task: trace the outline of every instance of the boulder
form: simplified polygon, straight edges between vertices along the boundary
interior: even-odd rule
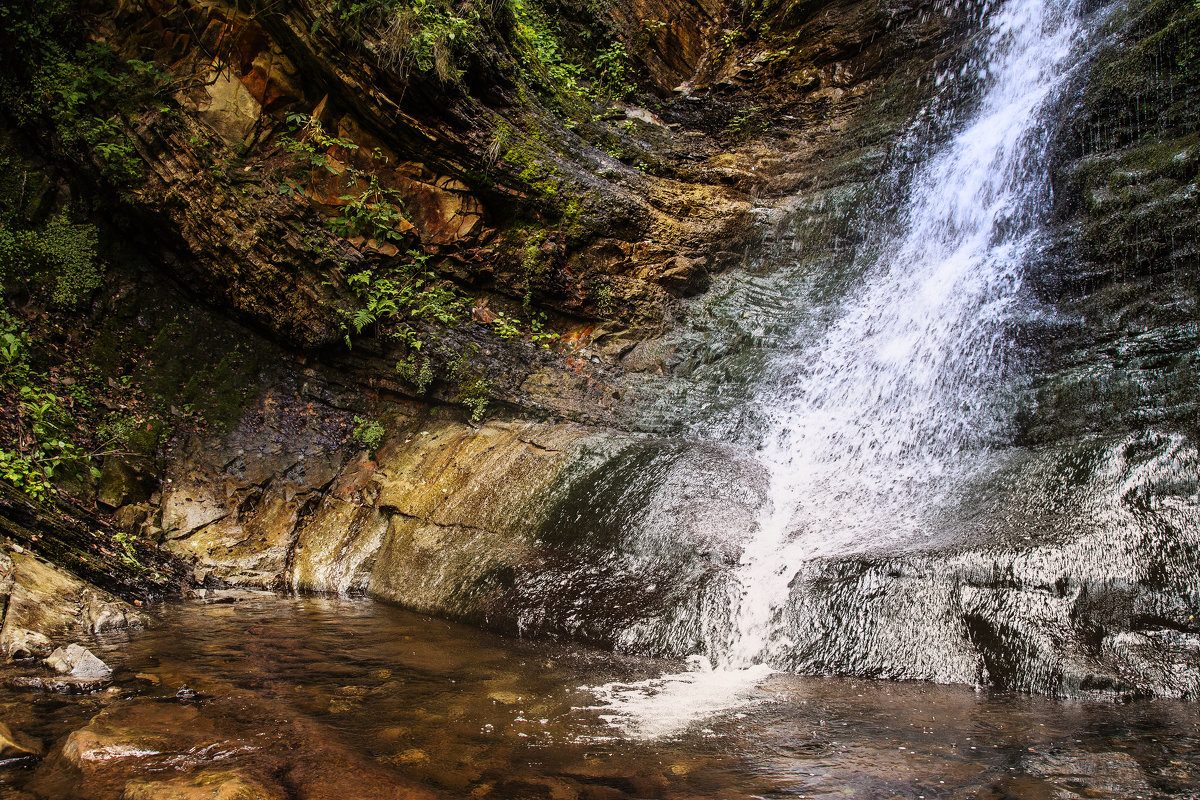
[[[57,672],[72,678],[90,681],[104,680],[110,677],[112,673],[111,668],[87,649],[78,644],[72,644],[57,649],[46,658],[44,663]]]
[[[144,503],[149,497],[153,487],[153,479],[125,461],[114,457],[108,457],[104,461],[97,489],[97,499],[101,504],[115,509],[130,504]]]
[[[133,533],[138,532],[151,515],[152,509],[148,504],[142,503],[123,505],[114,512],[114,519],[118,527],[125,531]]]
[[[53,642],[46,636],[39,632],[17,627],[4,629],[0,637],[0,648],[10,661],[22,659],[45,658],[54,650]]]

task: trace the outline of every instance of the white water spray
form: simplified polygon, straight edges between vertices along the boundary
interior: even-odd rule
[[[773,653],[788,646],[780,619],[791,581],[804,561],[818,556],[859,551],[920,535],[924,509],[938,509],[984,463],[989,446],[1008,423],[995,401],[1012,369],[1011,327],[1022,300],[1022,261],[1034,238],[1047,193],[1044,169],[1047,106],[1062,82],[1083,25],[1073,0],[1011,0],[991,13],[978,58],[962,71],[984,87],[977,110],[914,178],[899,240],[885,244],[883,256],[868,270],[820,341],[780,360],[776,372],[790,377],[763,390],[771,433],[761,455],[771,475],[770,502],[740,560],[728,638],[715,647],[723,664],[734,668],[772,660]]]
[[[792,581],[806,561],[822,556],[851,553],[918,537],[929,514],[943,508],[989,462],[989,450],[1001,441],[1009,420],[999,400],[1017,369],[1011,332],[1024,304],[1021,273],[1049,195],[1045,170],[1048,107],[1065,78],[1084,26],[1074,0],[1009,0],[1000,8],[979,7],[989,16],[974,59],[955,74],[938,76],[938,84],[967,80],[981,87],[978,105],[912,180],[898,238],[881,242],[882,256],[868,267],[819,340],[778,357],[771,372],[783,378],[764,387],[759,397],[770,432],[759,455],[770,476],[768,502],[737,566],[725,614],[712,607],[704,622],[718,669],[596,689],[597,697],[627,735],[654,737],[674,734],[703,714],[743,704],[768,665],[785,663],[789,642],[784,618]]]

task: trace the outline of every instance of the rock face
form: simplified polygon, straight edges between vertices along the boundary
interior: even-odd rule
[[[0,554],[0,572],[4,575],[0,586],[5,600],[3,621],[0,625],[0,649],[9,660],[50,656],[54,641],[76,636],[145,626],[145,616],[131,605],[30,554],[10,550]],[[72,643],[71,648],[83,649]]]
[[[212,579],[244,584],[324,591],[366,591],[383,598],[442,613],[478,612],[478,605],[463,598],[457,606],[451,599],[483,584],[495,571],[516,565],[532,546],[524,524],[537,511],[528,504],[558,474],[574,452],[589,442],[616,435],[572,424],[489,423],[477,428],[458,422],[433,419],[422,412],[390,418],[388,438],[371,459],[365,451],[341,464],[322,451],[267,453],[248,450],[261,429],[236,430],[224,441],[197,446],[198,457],[185,473],[175,473],[162,498],[164,534],[169,549],[196,560]]]
[[[359,593],[516,632],[577,637],[637,652],[688,656],[715,641],[707,622],[765,502],[763,470],[750,449],[704,441],[715,421],[751,442],[755,421],[743,410],[766,366],[763,341],[829,323],[821,308],[854,282],[839,254],[862,245],[864,228],[902,192],[911,131],[937,123],[920,109],[936,92],[932,71],[959,68],[970,13],[892,3],[761,4],[752,11],[710,0],[618,2],[609,21],[642,85],[603,112],[571,119],[561,97],[524,72],[511,19],[491,18],[459,81],[396,66],[379,31],[334,19],[308,0],[269,5],[150,0],[115,4],[96,17],[96,37],[175,74],[172,113],[143,109],[127,130],[146,175],[122,189],[114,220],[148,263],[134,281],[166,288],[185,316],[244,341],[259,365],[222,428],[181,428],[154,475],[106,461],[98,498],[122,525],[191,564],[197,582]],[[979,508],[920,547],[816,559],[793,578],[787,617],[794,670],[979,683],[1062,693],[1096,689],[1193,697],[1198,693],[1196,552],[1197,352],[1195,64],[1177,41],[1196,24],[1192,10],[1140,2],[1113,18],[1107,45],[1075,86],[1054,147],[1055,214],[1041,258],[1024,277],[1046,310],[1019,325],[1033,376],[1019,401],[1010,470],[980,492]],[[43,656],[72,623],[94,631],[137,622],[128,606],[89,598],[75,617],[49,611],[83,590],[36,559],[15,557],[0,645],[11,657]],[[395,327],[347,322],[369,306],[349,278],[411,266],[415,258],[440,284],[471,294],[470,318],[415,346]],[[350,232],[345,221],[373,186],[388,200],[390,228]],[[561,336],[547,349],[525,332],[502,334],[504,318],[538,314]],[[147,301],[112,292],[111,308],[140,321]],[[378,421],[385,433],[368,448],[353,438],[359,417]],[[154,342],[161,371],[196,344]],[[197,787],[169,782],[128,791],[183,796]],[[1178,50],[1164,73],[1148,54],[1162,42]],[[454,408],[466,402],[491,405],[482,425]],[[10,528],[27,542],[44,518]],[[83,544],[56,560],[86,565]],[[1141,108],[1164,109],[1153,128]]]

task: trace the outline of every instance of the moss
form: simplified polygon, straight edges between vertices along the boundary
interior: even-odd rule
[[[565,179],[553,164],[553,157],[545,144],[535,134],[508,140],[513,143],[504,147],[502,159],[520,170],[516,175],[536,194],[544,198],[554,199],[558,197],[561,186]]]
[[[166,419],[203,421],[217,430],[224,430],[237,420],[259,390],[260,373],[271,360],[255,337],[248,336],[240,327],[197,309],[175,303],[168,292],[144,286],[138,291],[131,291],[119,304],[104,308],[91,336],[85,359],[95,381],[124,383],[140,394],[150,410]]]
[[[85,302],[100,285],[105,270],[99,255],[98,232],[96,226],[76,216],[71,208],[64,206],[55,209],[53,184],[43,169],[19,152],[10,135],[0,140],[0,285],[6,285],[10,292],[18,286],[31,294],[64,308],[76,307]]]
[[[1123,10],[1115,13],[1108,23],[1111,30],[1120,32],[1093,72],[1076,125],[1082,153],[1100,152],[1127,146],[1145,137],[1172,137],[1195,128],[1200,88],[1200,9],[1192,0],[1134,0]]]
[[[150,343],[147,362],[141,377],[150,390],[166,406],[197,413],[208,424],[218,431],[227,430],[240,416],[257,392],[264,357],[235,329],[212,320],[209,325],[197,324],[194,315],[179,315],[164,324]]]
[[[1196,266],[1185,244],[1200,239],[1200,218],[1196,213],[1192,187],[1200,177],[1200,135],[1190,134],[1166,141],[1153,140],[1110,157],[1086,159],[1077,167],[1073,182],[1083,215],[1083,240],[1089,260],[1108,266],[1115,275],[1174,272],[1180,278],[1195,274]]]

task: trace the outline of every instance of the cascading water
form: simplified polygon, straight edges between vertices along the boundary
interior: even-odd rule
[[[927,511],[941,508],[983,467],[1008,422],[1000,399],[1016,368],[1011,332],[1022,307],[1022,259],[1034,244],[1048,192],[1045,171],[1047,106],[1062,82],[1083,24],[1073,1],[1011,0],[990,13],[979,54],[950,78],[981,82],[983,94],[972,116],[913,178],[899,240],[881,243],[884,254],[868,269],[820,340],[779,358],[772,372],[785,378],[764,387],[761,397],[770,432],[760,455],[770,474],[769,501],[741,555],[729,627],[713,649],[728,667],[771,662],[773,652],[788,645],[779,621],[792,578],[806,559],[887,545],[920,534]]]
[[[947,94],[960,96],[946,139],[913,173],[895,225],[866,237],[874,260],[843,270],[859,276],[818,337],[809,331],[779,349],[757,398],[765,437],[757,456],[768,477],[767,500],[733,570],[700,613],[704,644],[720,668],[715,675],[701,670],[634,685],[605,686],[597,692],[629,731],[654,736],[664,732],[655,707],[699,709],[742,704],[767,667],[787,667],[792,643],[786,619],[795,577],[808,561],[915,541],[932,529],[931,518],[950,508],[971,484],[1000,462],[1012,412],[1005,400],[1021,372],[1013,329],[1036,308],[1022,289],[1023,266],[1037,241],[1049,194],[1046,164],[1050,110],[1077,53],[1085,23],[1075,0],[1010,0],[997,8],[985,2],[978,8],[985,27],[966,63],[937,78]]]

